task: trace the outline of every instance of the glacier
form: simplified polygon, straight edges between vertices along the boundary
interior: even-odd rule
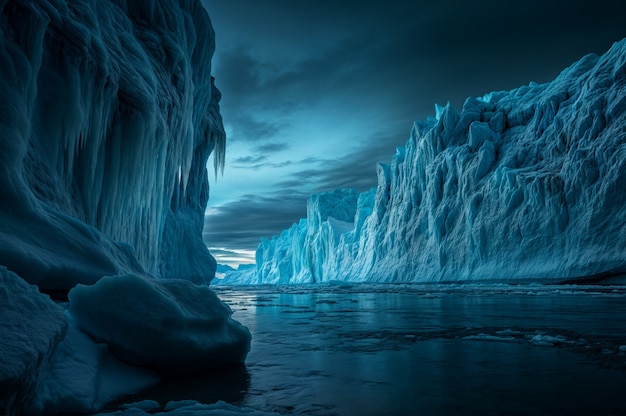
[[[204,215],[209,195],[207,163],[211,153],[216,176],[223,169],[226,138],[219,109],[220,94],[210,73],[215,37],[209,17],[199,0],[0,0],[0,285],[0,414],[70,414],[95,412],[112,399],[152,385],[173,372],[190,373],[245,359],[250,343],[250,332],[231,318],[231,310],[206,286],[215,275],[216,263],[203,240]]]
[[[353,188],[312,195],[307,203],[307,217],[271,239],[263,239],[256,250],[256,269],[227,273],[221,284],[321,283],[330,281],[379,282],[551,282],[603,278],[626,282],[626,81],[626,40],[621,40],[602,56],[588,55],[564,70],[555,80],[544,84],[531,83],[511,91],[501,91],[467,99],[460,112],[450,105],[436,107],[435,116],[415,123],[405,146],[397,149],[390,163],[377,165],[378,187],[358,195]]]

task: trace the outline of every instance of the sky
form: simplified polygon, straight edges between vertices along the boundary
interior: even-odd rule
[[[491,91],[508,90],[533,82],[543,83],[554,79],[562,70],[588,53],[602,54],[616,41],[626,38],[626,2],[622,0],[529,0],[514,2],[498,0],[389,0],[385,1],[301,0],[202,0],[216,32],[216,48],[211,71],[222,94],[221,111],[227,136],[225,173],[211,178],[210,197],[205,217],[204,241],[220,264],[254,263],[254,252],[261,239],[276,235],[306,215],[306,201],[312,193],[350,187],[363,191],[376,185],[376,164],[389,163],[396,147],[405,145],[413,123],[434,114],[434,105],[450,103],[459,110],[468,96],[481,96]]]

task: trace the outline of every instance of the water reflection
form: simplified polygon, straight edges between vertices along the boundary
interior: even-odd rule
[[[626,386],[626,352],[619,350],[626,342],[626,295],[622,289],[607,293],[565,288],[431,288],[411,288],[394,291],[385,289],[361,287],[357,289],[338,290],[334,288],[262,288],[239,290],[219,289],[219,296],[233,306],[234,317],[250,328],[253,335],[252,348],[247,361],[251,384],[241,403],[254,408],[285,413],[329,415],[408,414],[574,414],[626,414],[626,404],[620,399]]]

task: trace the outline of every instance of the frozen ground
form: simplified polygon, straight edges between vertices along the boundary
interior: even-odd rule
[[[626,414],[623,392],[626,388],[626,286],[399,285],[327,285],[323,286],[272,286],[217,288],[218,295],[234,309],[234,317],[252,331],[252,347],[245,365],[191,380],[181,380],[162,385],[108,406],[122,415],[142,415],[142,410],[120,408],[141,400],[154,411],[165,411],[166,402],[186,399],[208,404],[221,400],[237,406],[233,409],[221,403],[212,407],[193,402],[181,403],[175,413],[169,411],[164,414],[217,414],[244,408],[241,412],[277,412],[283,414],[341,415],[396,414],[513,414],[517,415],[558,414],[578,415],[597,414]]]

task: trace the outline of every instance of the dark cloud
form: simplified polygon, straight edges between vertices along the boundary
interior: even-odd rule
[[[273,142],[269,143],[263,144],[255,146],[254,151],[260,153],[274,153],[282,151],[289,149],[290,145],[288,143],[280,142]]]
[[[338,158],[323,160],[316,159],[312,161],[315,166],[298,171],[276,185],[287,189],[300,187],[304,184],[309,184],[315,192],[324,192],[339,188],[355,188],[362,192],[375,186],[377,182],[376,168],[378,163],[390,163],[392,157],[396,146],[404,146],[406,140],[399,139],[403,135],[391,136],[382,133],[371,136],[360,146],[350,153]]]
[[[524,2],[503,2],[499,0],[465,1],[362,1],[356,8],[352,2],[339,1],[259,2],[206,0],[205,4],[212,15],[218,38],[218,51],[215,75],[224,92],[225,113],[230,114],[229,105],[254,107],[315,100],[332,95],[362,95],[392,111],[408,107],[413,118],[429,112],[433,102],[453,101],[457,105],[468,95],[478,95],[497,89],[509,89],[531,81],[544,82],[554,77],[563,67],[589,52],[602,53],[616,40],[626,36],[623,18],[626,13],[626,2],[619,0],[577,1],[555,0],[528,0]],[[230,42],[220,44],[220,34]]]
[[[247,195],[239,200],[222,205],[213,209],[205,216],[204,239],[209,247],[215,246],[230,249],[240,249],[255,250],[262,237],[269,238],[281,230],[288,228],[300,218],[306,216],[306,201],[309,195],[292,189],[285,189],[267,196],[259,195]]]
[[[212,255],[214,256],[223,257],[228,257],[233,258],[231,257],[236,257],[241,254],[236,251],[221,248],[217,248],[213,247],[210,250]]]
[[[240,157],[233,160],[233,163],[240,165],[255,165],[267,160],[267,156],[265,155],[262,155],[258,156],[250,156]]]
[[[326,161],[318,158],[307,158],[297,161],[289,160],[285,160],[278,162],[272,162],[268,161],[268,157],[264,155],[260,156],[248,156],[236,158],[229,167],[240,169],[258,170],[263,169],[278,169],[296,165],[304,167],[304,166],[314,164],[321,164],[326,163]],[[290,188],[290,186],[281,186],[286,188]]]
[[[273,139],[275,135],[285,128],[285,123],[276,120],[268,121],[265,120],[261,121],[254,117],[254,112],[242,112],[236,111],[227,121],[233,130],[228,138],[229,142],[230,141],[260,142]]]
[[[253,171],[257,171],[263,169],[277,169],[286,167],[294,165],[294,162],[290,160],[286,160],[281,162],[271,162],[257,163],[247,162],[239,163],[235,162],[228,167],[239,169],[245,169]],[[245,157],[244,160],[250,159],[253,160],[256,158],[252,157]]]

